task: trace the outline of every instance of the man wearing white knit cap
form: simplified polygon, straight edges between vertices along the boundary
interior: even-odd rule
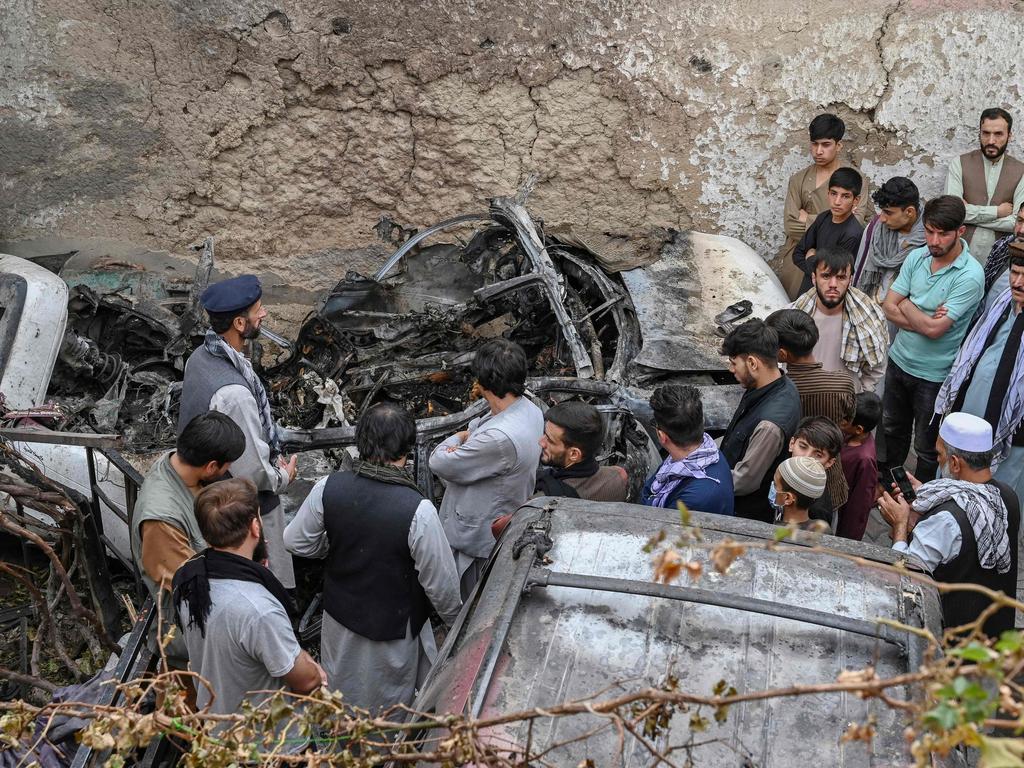
[[[940,478],[923,484],[909,476],[917,498],[910,503],[899,494],[884,493],[879,503],[883,516],[890,523],[894,550],[916,557],[937,581],[949,583],[970,582],[1016,597],[1017,587],[1017,561],[1020,514],[1018,498],[1009,486],[993,479],[991,469],[993,444],[992,429],[989,423],[975,415],[959,412],[948,415],[940,427],[937,448]],[[957,590],[941,595],[945,627],[957,627],[974,622],[991,603],[982,593]],[[985,632],[994,638],[1014,625],[1014,615],[1011,609],[1002,609],[989,617],[984,626]]]
[[[808,456],[790,457],[781,463],[777,469],[769,493],[769,499],[776,512],[776,522],[787,525],[794,524],[799,528],[826,532],[830,532],[828,524],[823,521],[811,520],[808,513],[811,504],[823,495],[826,485],[826,472],[822,464],[817,460]]]

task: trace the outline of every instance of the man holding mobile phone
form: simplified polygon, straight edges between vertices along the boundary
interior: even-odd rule
[[[894,495],[883,493],[879,505],[883,516],[890,525],[894,550],[917,558],[936,581],[948,583],[974,583],[1016,597],[1018,558],[1017,546],[1020,518],[1019,502],[1013,490],[1006,484],[993,479],[991,469],[993,443],[991,426],[985,420],[967,413],[952,413],[941,425],[936,446],[941,478],[924,484],[909,475],[904,476],[916,496],[912,502],[894,487]],[[992,602],[982,593],[957,590],[941,595],[945,627],[958,627],[974,622]],[[990,616],[984,625],[984,632],[994,637],[1014,626],[1014,611],[1006,607]]]

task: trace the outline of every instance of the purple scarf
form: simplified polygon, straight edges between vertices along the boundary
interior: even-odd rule
[[[674,460],[670,456],[665,459],[659,468],[651,485],[652,506],[661,507],[669,496],[685,478],[709,479],[716,483],[721,482],[714,478],[709,478],[704,470],[709,466],[717,462],[719,458],[719,450],[713,439],[705,432],[701,444],[692,452],[682,459]]]

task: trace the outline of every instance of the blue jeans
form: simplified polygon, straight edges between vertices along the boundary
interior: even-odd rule
[[[937,467],[936,443],[939,429],[939,419],[934,413],[934,405],[941,383],[928,381],[906,373],[890,357],[886,372],[883,399],[883,420],[885,439],[885,460],[879,464],[887,471],[891,468],[904,465],[908,456],[912,433],[917,462],[914,474],[923,483],[935,478]],[[883,485],[887,486],[890,481],[886,479]]]

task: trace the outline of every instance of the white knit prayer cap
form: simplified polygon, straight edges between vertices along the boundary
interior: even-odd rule
[[[943,421],[938,434],[948,446],[964,451],[974,453],[983,453],[993,449],[993,431],[991,425],[983,419],[968,413],[956,412],[948,415]]]

